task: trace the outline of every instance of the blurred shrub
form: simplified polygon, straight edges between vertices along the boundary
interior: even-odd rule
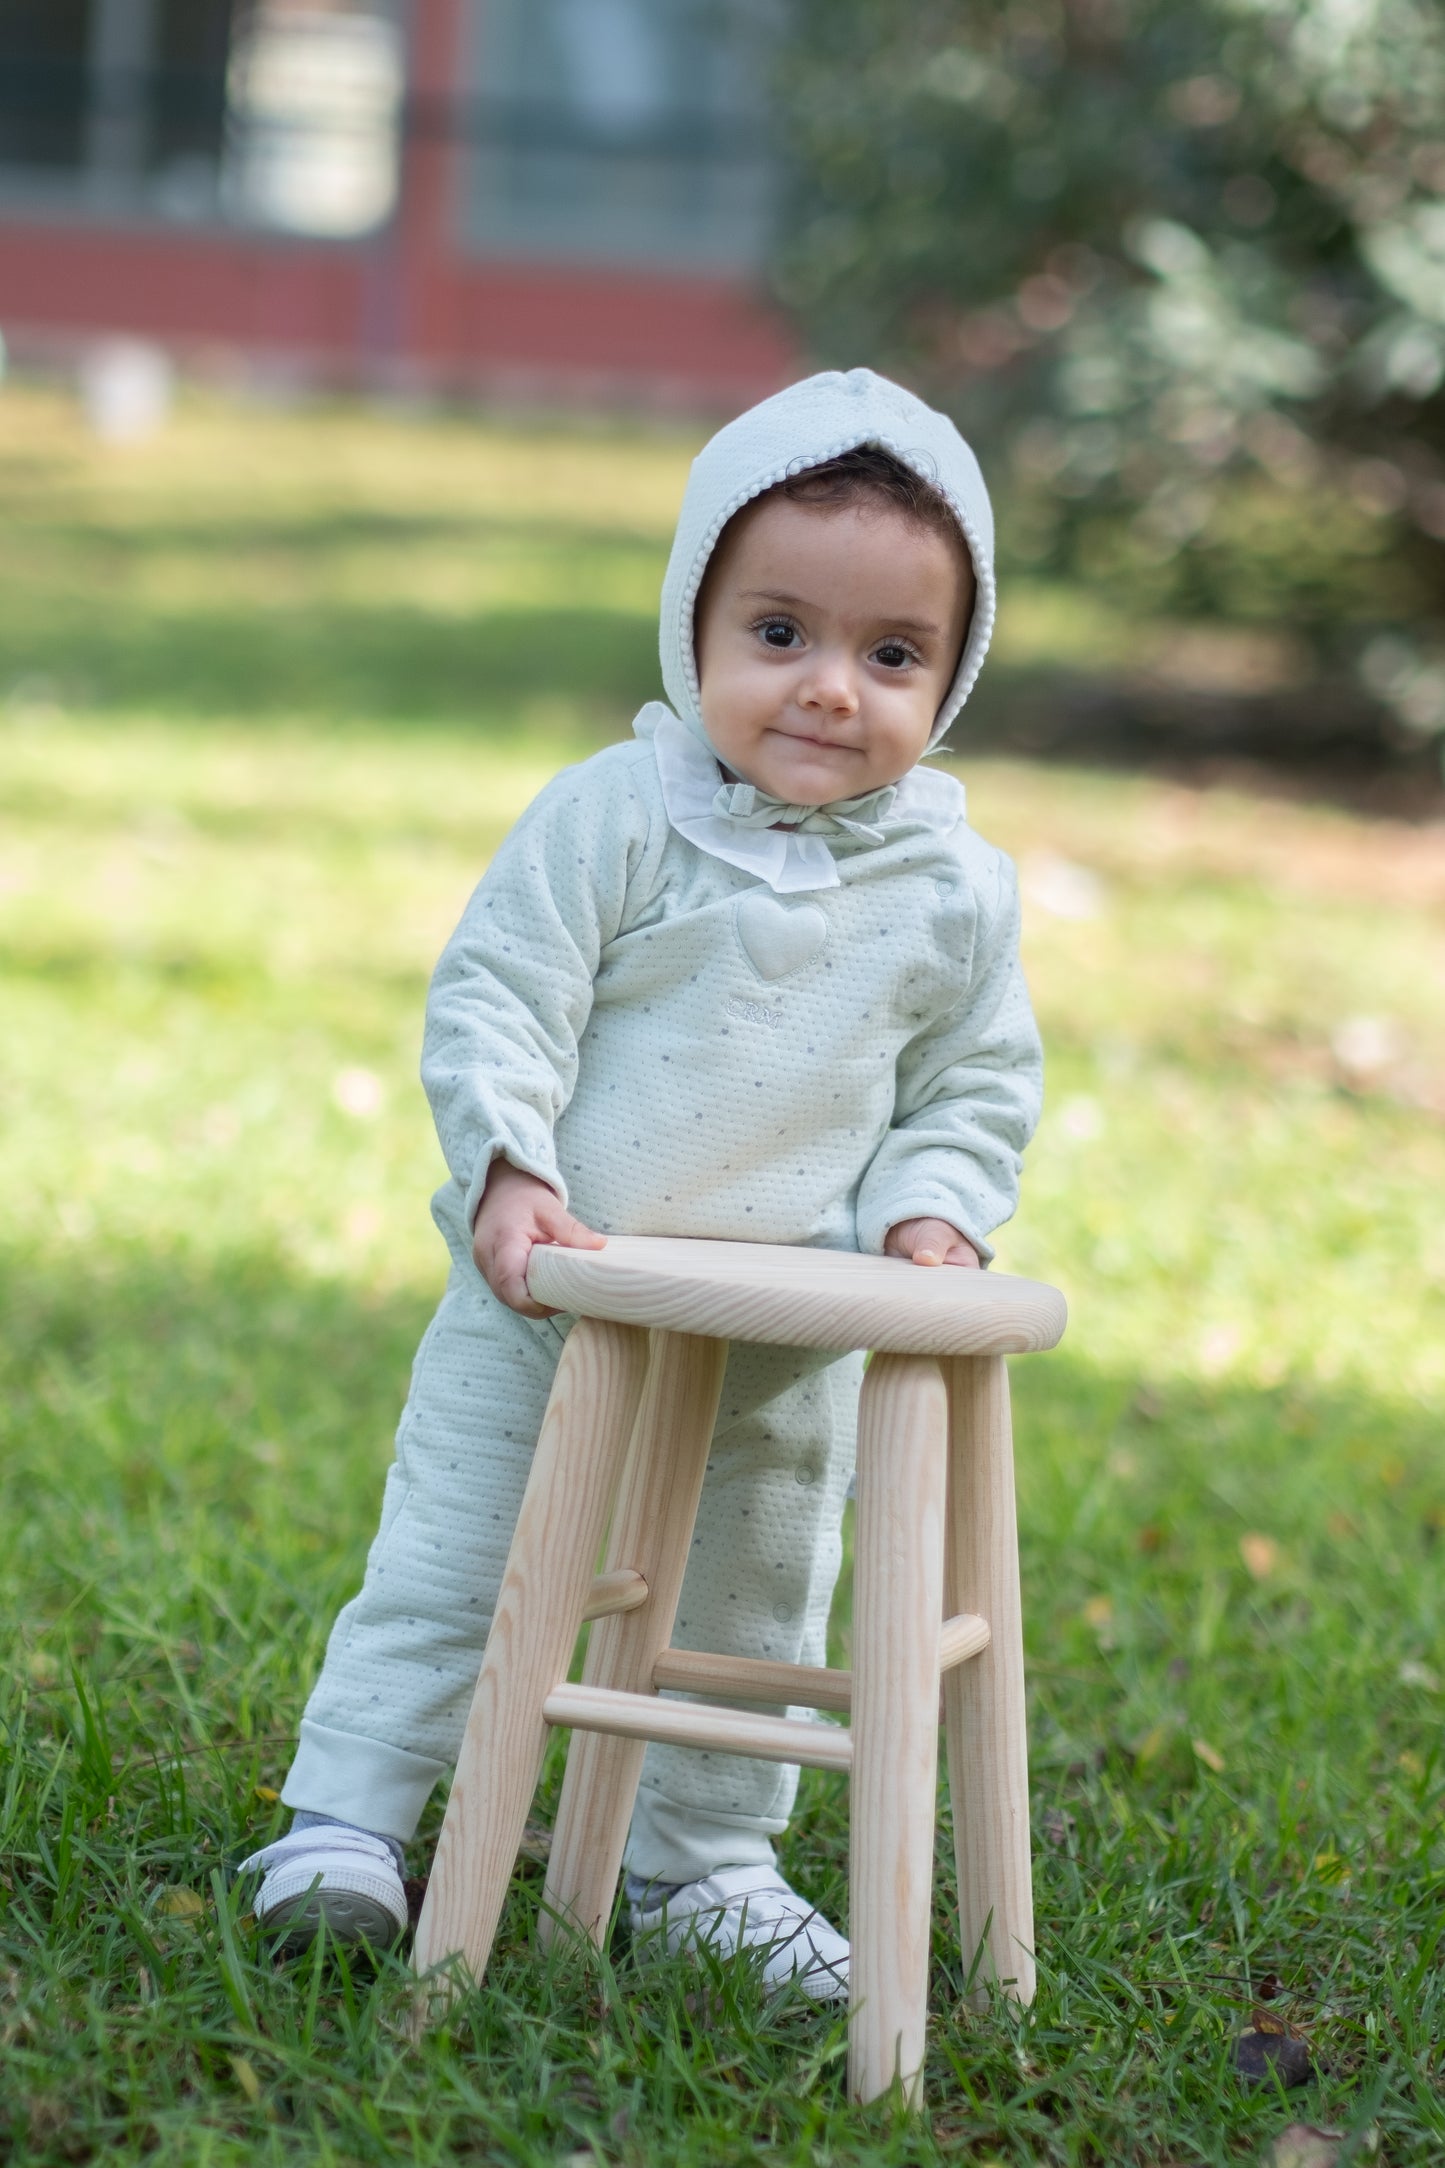
[[[796,0],[779,76],[792,176],[776,261],[776,288],[822,359],[891,367],[960,416],[1007,488],[1006,548],[1035,569],[1130,586],[1156,607],[1287,622],[1391,710],[1405,740],[1445,739],[1445,101],[1445,10],[1430,0],[1085,0]]]

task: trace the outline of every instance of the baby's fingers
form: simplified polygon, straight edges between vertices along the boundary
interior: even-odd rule
[[[484,1277],[496,1298],[523,1316],[539,1318],[556,1314],[534,1300],[528,1288],[526,1273],[531,1251],[535,1244],[535,1234],[530,1230],[517,1230],[501,1235],[482,1264]]]
[[[951,1224],[937,1219],[923,1219],[913,1224],[910,1233],[909,1253],[915,1263],[927,1266],[946,1264],[977,1268],[979,1260],[976,1252]]]
[[[556,1197],[540,1202],[536,1213],[537,1238],[566,1247],[595,1250],[605,1246],[606,1238],[588,1227],[569,1212]]]
[[[958,1241],[956,1230],[940,1220],[924,1219],[918,1223],[912,1239],[911,1252],[913,1261],[921,1265],[939,1265],[946,1261],[949,1250]]]

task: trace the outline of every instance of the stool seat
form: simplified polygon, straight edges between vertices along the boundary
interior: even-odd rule
[[[1066,1304],[1058,1289],[1029,1279],[952,1267],[923,1268],[903,1259],[803,1247],[664,1237],[611,1236],[602,1251],[537,1246],[531,1254],[528,1281],[535,1298],[562,1311],[605,1320],[720,1338],[838,1350],[964,1355],[1038,1352],[1055,1347],[1066,1325]]]

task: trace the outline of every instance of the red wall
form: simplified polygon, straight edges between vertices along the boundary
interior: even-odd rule
[[[499,386],[515,392],[740,406],[796,374],[796,354],[780,321],[741,281],[578,266],[484,262],[459,253],[452,237],[456,148],[422,129],[408,140],[398,212],[389,230],[362,243],[341,244],[117,223],[0,215],[0,326],[18,354],[99,333],[127,332],[156,338],[182,353],[228,347],[332,381],[408,384],[446,389]],[[443,110],[457,79],[458,0],[414,0],[411,94],[422,112]]]

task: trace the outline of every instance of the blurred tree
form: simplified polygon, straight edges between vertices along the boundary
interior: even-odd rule
[[[1366,679],[1414,733],[1445,734],[1445,661],[1432,648],[1445,607],[1438,543],[1445,538],[1445,16],[1440,0],[910,0],[795,0],[780,82],[792,180],[775,269],[779,293],[825,360],[891,366],[954,411],[1013,471],[1012,548],[1042,568],[1129,578],[1173,607],[1287,619],[1339,654],[1340,625]]]

